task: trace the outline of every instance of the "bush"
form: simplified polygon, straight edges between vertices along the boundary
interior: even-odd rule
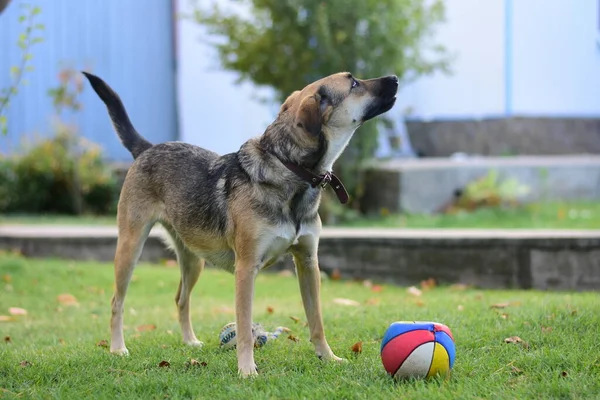
[[[73,214],[91,213],[102,214],[114,212],[118,195],[118,185],[108,166],[103,160],[100,147],[72,133],[67,127],[63,125],[55,136],[40,140],[28,148],[23,155],[0,159],[0,212],[29,213],[50,213]]]

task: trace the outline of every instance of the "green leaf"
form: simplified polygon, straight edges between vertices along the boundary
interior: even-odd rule
[[[33,54],[29,53],[28,53],[24,55],[24,60],[27,61],[31,60],[33,58]]]
[[[14,76],[18,76],[21,71],[19,67],[17,66],[12,66],[10,69],[10,74]]]
[[[34,25],[34,28],[38,30],[45,30],[45,25],[42,23],[38,23]]]
[[[26,20],[26,16],[25,15],[21,15],[21,17],[20,15],[18,19],[19,23],[25,22],[24,21]]]
[[[32,39],[30,43],[33,45],[34,44],[40,43],[44,41],[44,38],[40,37],[36,37]]]
[[[26,65],[28,66],[25,66],[24,70],[27,72],[31,72],[35,70],[35,67],[31,65]]]
[[[41,13],[41,8],[38,6],[37,6],[33,8],[31,12],[31,15],[37,15]]]

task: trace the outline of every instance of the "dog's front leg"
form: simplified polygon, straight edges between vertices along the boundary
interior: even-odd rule
[[[252,304],[253,300],[255,279],[258,271],[257,265],[252,262],[246,262],[241,260],[236,262],[235,275],[236,337],[237,345],[238,373],[243,377],[247,377],[257,375],[257,368],[254,361],[254,339],[252,333]]]
[[[293,252],[294,261],[296,268],[304,307],[308,322],[310,333],[310,339],[314,346],[316,353],[319,358],[327,360],[345,361],[333,353],[325,337],[321,309],[320,288],[321,284],[317,253],[318,241],[316,237],[311,236],[303,238]]]

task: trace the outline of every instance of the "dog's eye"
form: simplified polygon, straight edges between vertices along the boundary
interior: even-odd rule
[[[355,88],[359,86],[359,82],[355,79],[353,78],[352,82],[352,86],[350,87]]]

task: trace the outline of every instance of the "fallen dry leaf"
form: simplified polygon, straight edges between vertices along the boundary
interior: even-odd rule
[[[422,307],[425,306],[425,302],[419,299],[415,301],[415,303],[418,307]]]
[[[458,305],[457,307],[458,311],[462,311],[464,310],[464,306],[462,305]]]
[[[172,332],[174,331],[170,330],[165,331],[167,332],[167,334],[171,335],[174,333]]]
[[[279,276],[286,277],[290,277],[294,275],[294,274],[291,270],[287,269],[285,269],[278,273]]]
[[[3,274],[2,280],[6,283],[11,283],[12,279],[11,275],[7,274],[5,274],[4,276]]]
[[[477,294],[476,296],[475,294],[475,299],[478,300],[483,300],[483,295],[481,294]]]
[[[19,307],[10,307],[9,309],[9,313],[12,315],[18,315],[22,316],[23,315],[27,315],[27,310],[24,309]]]
[[[505,343],[522,343],[523,341],[520,337],[516,336],[514,336],[504,339]]]
[[[451,291],[452,290],[459,291],[463,291],[469,289],[470,287],[469,285],[462,283],[458,283],[450,286]]]
[[[4,338],[4,342],[7,343],[11,343],[12,341],[11,337],[9,336],[5,336]]]
[[[552,331],[554,329],[551,327],[546,327],[542,326],[541,331],[542,329],[542,333],[548,333]]]
[[[300,340],[295,336],[290,334],[288,337],[288,339],[294,341],[294,342],[298,342]]]
[[[170,363],[168,361],[164,360],[162,361],[157,365],[160,367],[170,367]]]
[[[178,264],[176,260],[172,259],[169,259],[165,261],[164,264],[167,268],[174,268],[178,267]]]
[[[137,326],[136,329],[139,332],[143,332],[152,331],[156,329],[156,325],[152,324],[145,324],[143,325]]]
[[[351,306],[358,306],[361,304],[360,303],[354,300],[343,298],[337,298],[333,299],[333,302],[340,305]]]
[[[22,367],[28,367],[32,365],[29,361],[25,360],[21,361],[19,365]]]
[[[368,305],[378,305],[380,303],[380,299],[378,298],[371,298],[366,301],[367,306]]]
[[[364,280],[362,283],[364,287],[368,288],[372,288],[373,286],[373,284],[371,280]]]
[[[109,346],[108,341],[106,340],[101,340],[95,345],[99,347],[108,348]]]
[[[267,310],[267,313],[272,314],[273,314],[274,310],[273,307],[269,306],[268,306],[266,310]]]
[[[63,344],[65,344],[65,340],[61,338],[58,339],[59,344],[65,345]]]
[[[6,322],[13,321],[14,319],[13,317],[9,316],[0,315],[0,322]]]
[[[562,377],[566,377],[568,376],[568,372],[566,371],[562,371],[561,374]]]
[[[506,313],[502,313],[501,316],[501,318],[507,320],[509,318],[509,314]]]
[[[374,285],[371,287],[371,291],[378,293],[379,292],[383,291],[383,286],[379,285]]]
[[[201,366],[206,367],[207,366],[207,362],[204,361],[200,363]]]
[[[529,344],[521,339],[521,338],[517,336],[514,336],[504,339],[505,343],[510,343],[519,344],[524,348],[529,348]]]
[[[491,304],[490,308],[495,309],[501,309],[506,308],[510,306],[510,303],[506,302],[502,303]]]
[[[330,279],[335,280],[341,280],[342,276],[342,275],[339,269],[338,270],[337,268],[333,270],[330,276]]]
[[[519,375],[523,373],[523,372],[524,371],[519,368],[512,365],[511,364],[511,369],[512,373]]]
[[[169,346],[165,344],[164,344],[160,346],[162,347],[160,348],[166,348]]]
[[[407,291],[408,293],[414,296],[420,296],[422,295],[422,291],[416,287],[414,286],[412,286],[407,289]]]
[[[58,302],[64,305],[74,305],[72,306],[78,305],[78,301],[77,300],[73,295],[69,294],[61,294],[57,296],[57,298]]]
[[[200,364],[200,362],[199,361],[195,359],[191,359],[189,363],[190,365],[195,366],[199,366]]]
[[[290,320],[291,319],[296,323],[300,322],[300,318],[294,316],[290,316]]]
[[[571,315],[573,316],[577,315],[578,311],[576,309],[572,309],[571,311]]]
[[[428,278],[427,280],[424,280],[420,282],[420,285],[422,290],[428,290],[432,289],[437,286],[436,280],[432,278]]]
[[[219,307],[213,308],[213,312],[221,314],[235,314],[235,310],[233,308],[226,306],[223,306]]]
[[[362,341],[360,341],[356,343],[351,347],[353,353],[362,353]]]

